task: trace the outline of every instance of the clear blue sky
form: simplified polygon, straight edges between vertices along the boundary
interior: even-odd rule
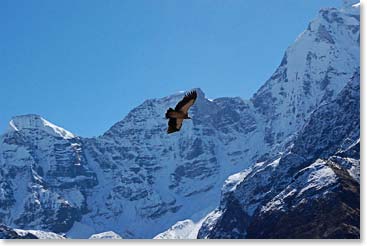
[[[279,64],[285,50],[316,16],[321,7],[340,6],[341,0],[269,0],[265,1],[245,0],[107,0],[64,0],[60,1],[32,0],[0,0],[0,133],[4,132],[11,117],[17,115],[32,113],[39,114],[54,123],[81,136],[91,136],[100,135],[134,108],[146,99],[162,97],[179,91],[197,87],[202,88],[208,97],[237,96],[248,98],[269,78]]]

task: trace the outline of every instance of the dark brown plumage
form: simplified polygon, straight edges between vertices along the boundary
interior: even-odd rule
[[[180,130],[184,119],[191,119],[188,115],[189,108],[194,104],[197,97],[197,95],[196,91],[192,91],[188,93],[187,93],[181,101],[177,103],[175,109],[169,108],[166,113],[166,118],[169,119],[167,133],[169,134]]]

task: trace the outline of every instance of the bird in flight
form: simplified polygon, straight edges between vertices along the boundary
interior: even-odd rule
[[[195,90],[186,94],[181,101],[177,103],[175,109],[169,108],[165,115],[167,120],[168,119],[169,119],[167,133],[169,134],[180,130],[184,119],[191,119],[188,115],[188,111],[190,107],[194,104],[197,97],[197,94]]]

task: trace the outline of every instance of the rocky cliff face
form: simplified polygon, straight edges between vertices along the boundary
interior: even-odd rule
[[[76,219],[80,219],[83,212],[87,212],[87,206],[85,198],[88,189],[97,184],[96,176],[87,166],[81,144],[81,139],[36,115],[15,117],[10,123],[8,132],[1,137],[0,146],[0,172],[1,182],[0,197],[1,201],[0,205],[1,223],[20,227],[46,229],[56,232],[64,232],[70,229]]]
[[[245,137],[252,133],[254,138],[260,134],[256,128],[256,120],[251,111],[248,103],[238,98],[224,98],[212,101],[205,98],[204,94],[200,89],[196,89],[199,95],[191,114],[193,119],[184,123],[184,131],[171,135],[165,133],[167,122],[163,117],[167,108],[173,105],[183,97],[182,93],[159,99],[148,100],[133,110],[121,121],[116,124],[102,136],[97,138],[84,140],[85,152],[89,164],[97,175],[99,183],[90,197],[90,203],[97,204],[82,220],[83,226],[100,226],[99,230],[124,228],[124,237],[152,237],[166,229],[177,221],[188,218],[196,219],[213,209],[219,201],[220,187],[228,175],[239,171],[246,166],[240,164],[264,153],[262,149],[253,148],[251,155],[243,155],[249,151],[246,147]],[[115,222],[110,223],[113,217]]]
[[[3,239],[67,239],[63,236],[52,232],[48,232],[36,230],[28,230],[14,229],[7,226],[1,225],[0,226],[0,238]]]
[[[350,215],[359,213],[354,201],[341,196],[344,191],[352,196],[359,194],[359,159],[357,151],[359,130],[359,73],[359,7],[349,5],[339,9],[324,9],[318,16],[287,50],[280,65],[273,75],[249,101],[238,98],[221,98],[210,100],[197,88],[198,98],[191,110],[192,121],[184,121],[183,130],[175,134],[167,135],[164,114],[167,108],[175,105],[184,93],[178,93],[164,98],[147,100],[101,136],[94,138],[81,138],[35,115],[17,116],[10,122],[8,131],[0,137],[0,222],[15,228],[46,230],[61,233],[73,238],[88,238],[93,234],[111,230],[126,238],[153,238],[156,234],[177,236],[174,228],[191,227],[197,230],[202,225],[198,237],[214,238],[219,237],[283,237],[284,233],[270,234],[276,225],[268,222],[268,218],[292,225],[289,215],[293,212],[306,211],[316,218],[322,204],[335,204],[332,211],[353,211]],[[320,176],[327,185],[320,188],[307,188],[311,181]],[[308,199],[324,190],[328,192],[325,199]],[[339,233],[320,234],[321,228],[314,237],[331,237]],[[357,228],[355,220],[347,224],[351,232]],[[280,202],[287,210],[271,209]],[[305,203],[298,200],[298,196],[307,198]],[[185,229],[185,235],[197,236]],[[325,217],[325,225],[332,222]],[[304,237],[308,235],[289,234]],[[168,229],[170,233],[160,233]],[[184,221],[173,226],[178,221]]]
[[[261,87],[251,100],[257,111],[264,115],[263,119],[266,144],[274,148],[282,149],[286,138],[291,138],[296,131],[305,124],[311,112],[321,104],[334,99],[354,73],[359,67],[359,53],[360,37],[359,32],[360,20],[358,4],[353,6],[350,0],[340,9],[332,8],[320,10],[319,15],[311,22],[307,28],[286,51],[281,63],[269,80]]]
[[[263,116],[263,128],[265,144],[271,145],[270,150],[249,168],[228,178],[223,187],[220,205],[205,218],[199,231],[198,238],[359,238],[359,121],[359,47],[359,5],[347,1],[341,9],[327,9],[321,10],[318,18],[311,22],[307,30],[298,37],[295,44],[288,49],[280,66],[275,73],[251,100],[256,111]],[[353,69],[356,73],[351,76],[344,72],[330,73],[330,71],[338,71]],[[342,47],[345,42],[349,43],[349,47]],[[341,57],[345,58],[340,65]],[[346,81],[350,82],[345,86]]]
[[[335,100],[316,109],[304,127],[298,134],[293,144],[286,152],[267,161],[258,163],[251,167],[244,177],[239,177],[235,186],[224,187],[220,205],[204,223],[199,232],[199,238],[359,238],[359,182],[360,154],[359,145],[360,125],[359,74],[355,74],[353,78],[339,94]]]

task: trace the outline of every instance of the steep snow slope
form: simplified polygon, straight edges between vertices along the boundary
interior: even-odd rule
[[[304,128],[298,134],[292,146],[283,154],[253,166],[251,171],[232,189],[226,190],[222,197],[220,205],[204,222],[198,234],[199,238],[359,238],[359,181],[360,157],[359,150],[360,122],[359,75],[357,72],[354,77],[339,94],[336,100],[322,106],[314,111]]]
[[[345,84],[359,67],[359,51],[360,41],[359,28],[360,24],[359,5],[350,6],[351,2],[347,1],[341,9],[332,8],[320,10],[318,17],[310,23],[307,28],[287,50],[280,65],[272,76],[260,89],[251,100],[257,109],[264,115],[266,143],[274,147],[281,144],[283,140],[291,135],[303,125],[312,111],[319,105],[335,98]]]

